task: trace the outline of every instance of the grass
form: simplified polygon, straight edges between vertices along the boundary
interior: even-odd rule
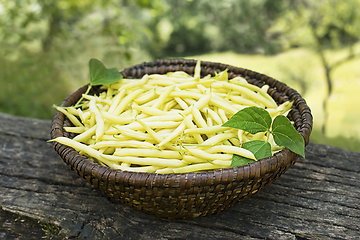
[[[336,69],[333,74],[334,82],[334,90],[328,105],[330,114],[327,123],[327,129],[326,136],[322,135],[320,129],[324,120],[324,116],[322,106],[326,88],[325,80],[321,64],[317,56],[311,51],[304,49],[296,49],[273,56],[236,54],[231,52],[206,54],[199,56],[190,56],[186,58],[199,58],[204,61],[212,61],[219,62],[253,70],[270,76],[285,83],[300,92],[307,102],[312,111],[314,122],[314,128],[311,137],[311,141],[335,146],[354,151],[360,152],[359,144],[360,142],[360,110],[356,107],[360,100],[360,67],[360,60],[350,61]],[[335,52],[330,55],[331,58],[336,58],[344,52]]]

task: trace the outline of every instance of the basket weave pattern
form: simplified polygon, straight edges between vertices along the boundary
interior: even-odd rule
[[[273,182],[297,161],[298,155],[286,149],[279,152],[272,156],[247,165],[234,168],[228,168],[205,172],[195,173],[171,174],[139,173],[111,169],[92,162],[86,157],[79,154],[73,148],[54,142],[54,148],[62,158],[69,168],[85,179],[91,184],[112,198],[133,208],[159,217],[170,218],[191,218],[218,213],[227,209],[256,193]],[[295,129],[303,136],[306,146],[309,142],[309,138],[312,128],[312,117],[311,112],[304,99],[294,90],[282,83],[270,77],[250,70],[213,62],[201,62],[201,72],[203,76],[228,69],[229,79],[239,76],[244,77],[250,83],[260,87],[266,84],[270,86],[268,92],[279,105],[287,100],[294,101],[293,110],[289,113],[289,117],[294,123]],[[190,74],[194,73],[196,60],[176,59],[165,59],[152,62],[147,62],[125,69],[120,73],[126,78],[140,78],[145,74],[162,74],[175,71],[184,71]],[[62,113],[57,111],[54,116],[51,129],[51,139],[62,136],[73,137],[64,131],[64,126],[71,126],[70,122]],[[61,106],[70,106],[75,104],[88,87],[84,86],[65,99]]]

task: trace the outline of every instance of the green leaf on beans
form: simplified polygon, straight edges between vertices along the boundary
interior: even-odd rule
[[[274,137],[275,143],[280,146],[283,146],[305,158],[304,145],[304,140],[302,136],[297,132],[291,123],[288,118],[282,115],[279,115],[274,119],[272,127],[272,133]]]
[[[116,82],[123,78],[123,77],[116,68],[106,68],[104,64],[100,61],[94,58],[93,58],[89,60],[90,80],[90,85],[94,86],[98,85],[109,84]]]
[[[242,148],[246,149],[253,153],[256,159],[257,160],[261,160],[260,159],[272,156],[271,150],[271,146],[269,142],[259,140],[256,140],[252,141],[246,142],[242,144]],[[234,154],[232,158],[231,166],[229,167],[235,167],[245,165],[249,163],[254,162],[255,160],[238,155]]]
[[[233,154],[231,165],[230,167],[236,167],[248,164],[255,161],[255,160],[241,156],[239,155]]]
[[[254,141],[244,142],[241,147],[248,150],[253,153],[256,159],[256,160],[260,160],[260,159],[272,156],[271,150],[271,146],[269,142],[264,141],[260,140],[252,140]]]
[[[252,134],[254,134],[260,132],[265,132],[269,130],[270,129],[272,120],[270,115],[269,114],[265,109],[253,106],[254,107],[248,107],[241,110],[235,114],[225,123],[221,126],[228,127],[230,127],[243,130]]]

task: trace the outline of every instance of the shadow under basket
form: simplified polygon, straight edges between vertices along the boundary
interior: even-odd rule
[[[112,169],[93,162],[86,157],[81,155],[72,148],[54,141],[54,148],[68,166],[80,176],[84,178],[91,184],[112,198],[137,210],[160,217],[172,219],[179,218],[191,218],[215,214],[225,210],[244,200],[272,183],[297,161],[299,156],[286,148],[272,156],[246,165],[233,168],[227,168],[205,172],[173,174],[138,173]],[[268,92],[278,104],[288,101],[294,101],[292,109],[288,116],[294,123],[294,128],[304,137],[305,147],[309,142],[309,138],[312,128],[312,117],[311,112],[305,101],[298,92],[273,78],[250,70],[213,62],[201,62],[201,73],[202,77],[228,69],[228,75],[229,79],[239,76],[243,77],[250,83],[260,87],[266,84],[270,86]],[[197,60],[183,59],[163,59],[151,62],[145,62],[125,69],[120,73],[126,78],[140,78],[146,74],[164,74],[168,72],[183,71],[193,75]],[[61,112],[57,111],[53,118],[51,129],[51,139],[69,135],[64,131],[64,126],[69,126],[69,121]],[[75,105],[87,88],[87,84],[66,98],[61,106]]]

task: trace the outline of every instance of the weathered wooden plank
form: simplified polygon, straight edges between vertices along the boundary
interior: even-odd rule
[[[236,239],[357,239],[360,235],[360,166],[359,162],[360,154],[322,145],[311,143],[306,150],[306,159],[302,158],[279,179],[271,185],[245,201],[222,213],[211,216],[186,220],[172,220],[160,219],[131,209],[110,199],[67,168],[50,144],[45,141],[49,138],[50,121],[21,118],[0,113],[0,239],[41,239],[45,234],[42,228],[53,230],[57,235],[52,239]],[[61,231],[56,233],[56,227]]]

